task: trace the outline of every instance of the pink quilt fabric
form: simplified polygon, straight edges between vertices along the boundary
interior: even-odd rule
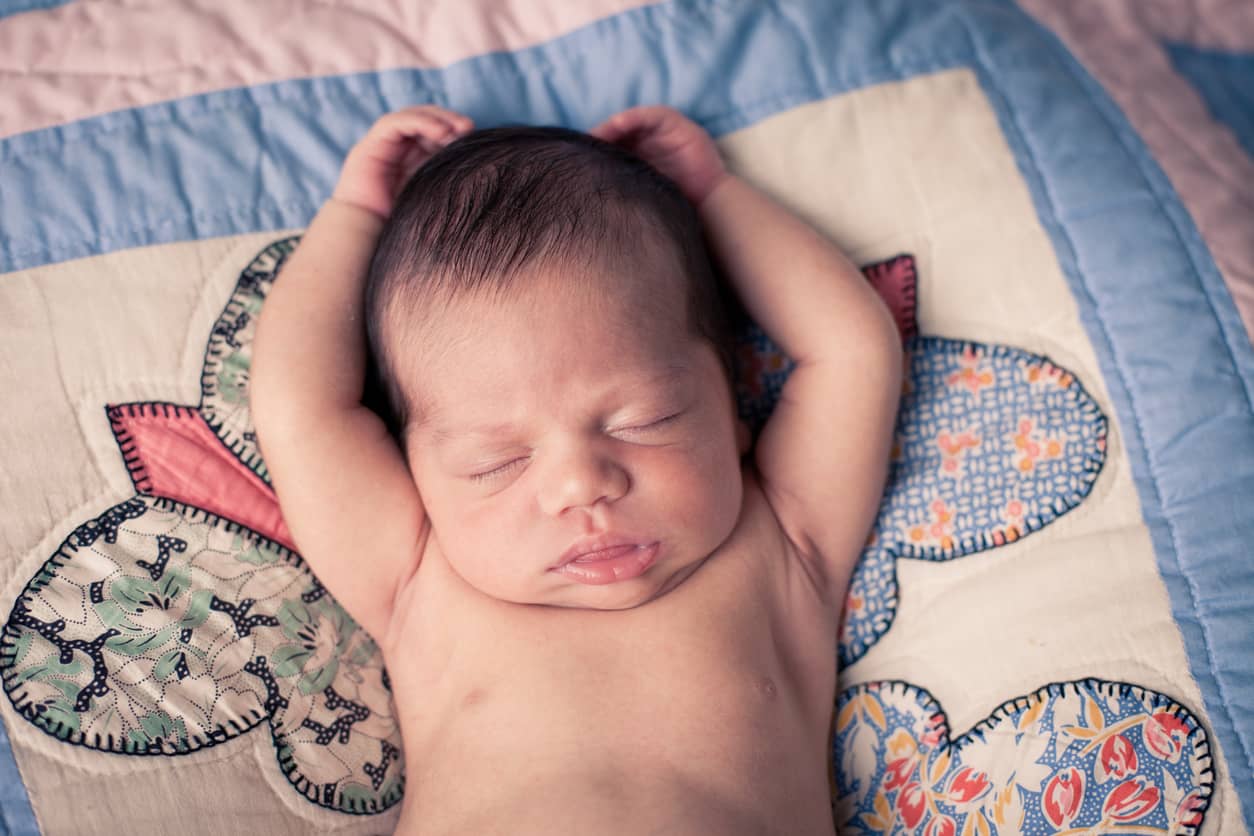
[[[649,2],[645,0],[582,0],[578,3],[536,4],[521,0],[428,0],[424,3],[299,0],[257,3],[218,3],[211,0],[151,4],[109,0],[78,0],[63,6],[16,15],[0,28],[0,78],[7,106],[0,108],[0,137],[65,123],[94,115],[222,89],[288,79],[405,67],[438,67],[484,52],[523,48]]]
[[[1248,335],[1254,335],[1254,228],[1248,220],[1254,212],[1254,163],[1228,127],[1213,117],[1196,89],[1174,69],[1164,43],[1184,43],[1200,48],[1239,53],[1254,53],[1254,3],[1241,0],[1018,0],[1021,6],[1055,32],[1113,97],[1171,180],[1211,250],[1240,313]]]

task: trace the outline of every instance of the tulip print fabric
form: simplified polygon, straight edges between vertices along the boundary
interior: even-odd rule
[[[845,832],[950,834],[965,833],[1094,833],[1195,834],[1202,822],[1212,788],[1206,737],[1195,718],[1177,703],[1135,687],[1089,680],[1051,685],[997,709],[988,719],[956,740],[950,740],[943,713],[927,693],[903,683],[885,683],[847,689],[838,701],[835,739],[837,820],[845,823]]]
[[[1182,0],[1133,32],[1122,1],[1041,3],[1006,0],[792,0],[782,3],[503,0],[493,4],[387,4],[367,15],[347,4],[300,3],[280,13],[268,4],[21,2],[0,2],[0,50],[9,68],[0,98],[0,386],[7,409],[0,434],[0,833],[370,834],[393,829],[417,753],[402,750],[380,651],[304,565],[282,520],[250,422],[247,385],[253,332],[267,289],[333,182],[346,149],[383,111],[436,101],[487,125],[520,122],[586,127],[633,103],[680,107],[714,135],[728,164],[849,252],[894,313],[908,362],[887,487],[830,647],[841,665],[830,743],[833,826],[839,833],[962,834],[1024,833],[1241,834],[1254,819],[1254,574],[1247,558],[1254,520],[1254,352],[1242,322],[1254,213],[1239,189],[1250,162],[1230,85],[1254,50],[1254,32],[1233,3]],[[739,341],[738,406],[754,427],[767,419],[792,363],[748,322]]]

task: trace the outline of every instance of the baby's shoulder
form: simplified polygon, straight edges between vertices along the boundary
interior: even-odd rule
[[[741,514],[741,522],[760,536],[775,537],[787,541],[787,536],[778,514],[772,505],[765,490],[761,475],[751,456],[742,461],[741,472],[743,491]]]
[[[727,546],[737,550],[743,549],[765,561],[764,569],[780,574],[790,581],[787,585],[790,589],[816,595],[825,600],[830,596],[824,574],[814,562],[806,558],[801,548],[791,540],[763,487],[760,475],[750,456],[742,466],[743,495],[740,521]]]

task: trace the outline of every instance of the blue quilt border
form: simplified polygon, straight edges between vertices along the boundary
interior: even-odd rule
[[[3,715],[0,713],[0,836],[39,836],[39,830],[30,801],[13,754]]]
[[[73,2],[73,0],[0,0],[0,18],[6,17],[30,11],[41,10],[53,8]]]
[[[1163,46],[1176,71],[1198,91],[1213,116],[1227,126],[1250,158],[1254,161],[1254,52],[1231,52],[1202,48],[1174,41],[1164,41]]]
[[[1201,235],[1161,167],[1109,95],[1049,30],[1038,30],[1052,44],[1059,67],[1084,94],[1067,100],[1049,93],[1059,79],[1037,77],[1034,92],[1025,76],[1021,101],[1039,103],[1034,109],[997,101],[1000,83],[986,72],[981,75],[1078,304],[1081,319],[1094,346],[1116,412],[1158,563],[1215,736],[1220,740],[1248,830],[1254,831],[1254,653],[1254,563],[1246,555],[1254,534],[1254,516],[1247,512],[1254,498],[1254,349],[1222,276]],[[1068,177],[1059,175],[1064,167],[1076,168],[1067,143],[1039,123],[1047,118],[1069,123],[1070,114],[1045,113],[1064,104],[1091,106],[1096,112],[1089,131],[1108,135],[1128,160],[1116,175],[1113,158],[1102,153]],[[1071,188],[1090,192],[1088,204],[1059,196]],[[1094,223],[1102,214],[1113,220],[1126,213],[1117,223]],[[1123,246],[1148,240],[1158,247]],[[1143,205],[1145,191],[1153,202]]]

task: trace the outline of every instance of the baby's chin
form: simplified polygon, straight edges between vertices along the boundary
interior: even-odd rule
[[[612,583],[588,584],[569,579],[550,571],[541,588],[521,589],[508,589],[495,585],[471,583],[479,592],[499,601],[524,605],[562,609],[612,612],[635,609],[664,597],[682,586],[706,561],[707,557],[677,565],[672,561],[661,560],[637,577]]]
[[[618,611],[632,609],[643,606],[664,597],[682,586],[705,562],[708,556],[679,567],[657,564],[638,577],[623,581],[600,585],[587,585],[572,581],[566,581],[537,604],[562,608],[601,611]]]

